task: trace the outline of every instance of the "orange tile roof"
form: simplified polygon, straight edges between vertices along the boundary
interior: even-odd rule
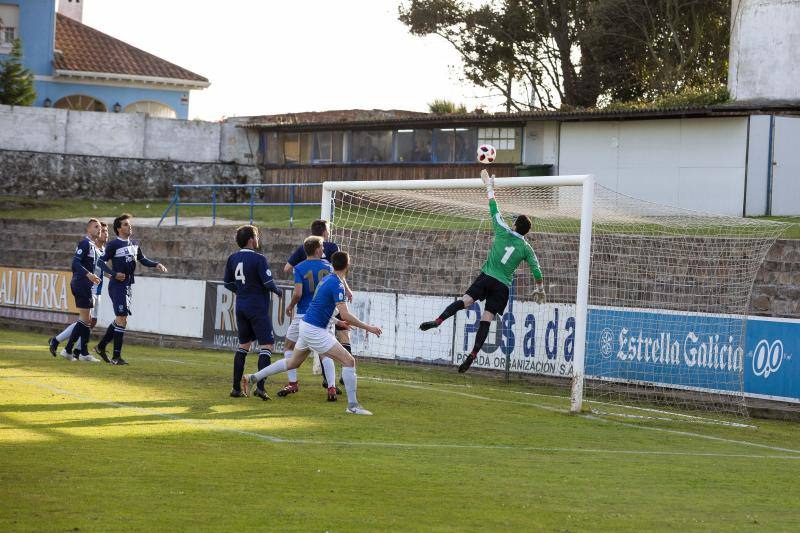
[[[154,77],[207,83],[208,79],[121,41],[61,14],[57,13],[55,42],[54,67],[58,70],[115,74],[130,76]]]

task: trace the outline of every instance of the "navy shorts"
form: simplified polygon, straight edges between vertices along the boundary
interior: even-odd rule
[[[248,310],[236,309],[236,315],[238,334],[240,344],[245,344],[257,340],[260,346],[274,344],[274,337],[271,319],[266,310],[257,312]]]
[[[71,291],[75,299],[76,307],[83,309],[90,309],[94,307],[93,299],[94,291],[94,286],[87,281],[85,282],[73,279],[70,284]]]
[[[115,284],[109,284],[108,292],[112,303],[114,314],[116,316],[128,316],[132,315],[131,307],[132,295],[132,285],[113,283]]]

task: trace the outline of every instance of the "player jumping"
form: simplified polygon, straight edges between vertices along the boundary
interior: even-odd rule
[[[224,279],[224,286],[236,294],[236,316],[239,341],[239,347],[234,355],[233,386],[230,397],[247,397],[247,390],[240,387],[245,367],[245,361],[252,342],[257,340],[259,348],[258,370],[270,366],[274,338],[269,310],[270,299],[269,292],[282,295],[275,283],[266,257],[256,251],[259,247],[259,232],[257,226],[247,225],[237,228],[236,241],[240,250],[229,257],[226,264]],[[264,381],[260,380],[254,394],[264,400],[270,399],[264,388]]]
[[[342,366],[342,375],[348,400],[347,413],[365,415],[373,414],[359,404],[356,397],[357,379],[355,369],[355,359],[336,339],[327,329],[336,308],[340,312],[340,317],[352,325],[379,336],[383,333],[380,327],[369,325],[361,321],[348,310],[346,301],[344,281],[349,270],[349,255],[344,252],[335,252],[330,259],[335,275],[328,275],[319,284],[312,300],[299,326],[298,340],[290,358],[281,360],[256,373],[245,376],[242,381],[243,389],[268,376],[300,367],[312,349],[321,355],[330,357],[340,362]]]
[[[509,228],[499,211],[494,195],[494,175],[490,176],[486,170],[481,170],[481,178],[486,186],[492,223],[494,230],[494,239],[487,259],[481,269],[481,273],[460,299],[450,304],[435,320],[424,322],[418,327],[424,331],[438,327],[441,323],[461,310],[469,307],[476,301],[487,300],[477,332],[473,349],[458,368],[459,373],[464,373],[469,369],[486,340],[491,324],[496,314],[502,314],[507,304],[513,275],[520,262],[524,260],[528,263],[536,283],[533,299],[536,304],[544,304],[546,300],[542,273],[535,253],[523,236],[531,229],[531,221],[526,215],[519,215],[515,220],[513,229]]]

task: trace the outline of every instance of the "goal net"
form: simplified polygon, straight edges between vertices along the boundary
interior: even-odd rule
[[[746,316],[754,278],[769,248],[783,229],[782,224],[697,213],[633,199],[595,184],[591,175],[535,178],[497,178],[494,190],[500,211],[510,226],[518,213],[532,217],[534,227],[526,237],[538,258],[545,281],[547,304],[533,303],[534,280],[525,264],[517,268],[505,313],[495,318],[487,340],[470,372],[481,369],[533,376],[570,388],[572,411],[580,410],[582,400],[637,402],[744,413],[743,380]],[[471,351],[484,303],[479,301],[433,330],[420,332],[419,323],[435,319],[448,304],[461,297],[479,273],[490,249],[493,237],[486,193],[480,179],[326,183],[323,189],[323,216],[332,222],[332,237],[351,257],[350,284],[357,296],[352,306],[359,317],[384,329],[381,338],[356,333],[353,345],[356,355],[428,364],[458,366]]]

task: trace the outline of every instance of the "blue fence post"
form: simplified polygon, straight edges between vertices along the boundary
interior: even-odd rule
[[[294,210],[295,194],[295,190],[296,186],[294,184],[291,186],[290,193],[290,227],[293,227],[293,214]]]
[[[250,190],[250,222],[251,226],[253,224],[254,210],[254,201],[255,187],[251,185]]]
[[[179,195],[180,190],[179,186],[176,186],[175,199],[175,226],[178,226],[180,200]]]
[[[215,226],[216,212],[216,193],[217,189],[215,185],[213,188],[212,186],[212,226]]]

